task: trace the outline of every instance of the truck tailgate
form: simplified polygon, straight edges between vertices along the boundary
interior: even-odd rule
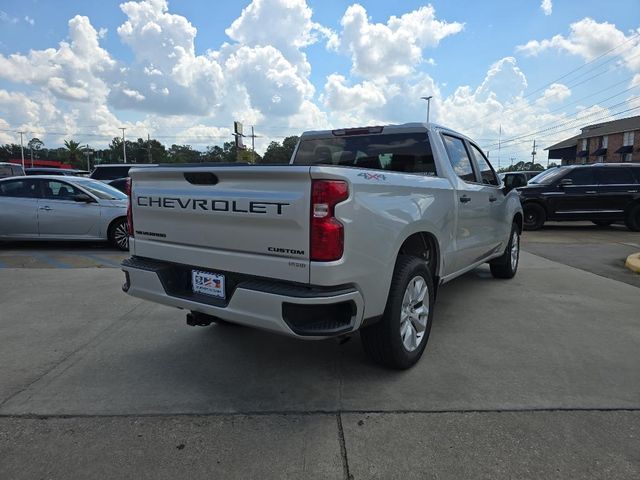
[[[186,167],[172,166],[131,170],[132,186],[132,211],[134,230],[132,249],[134,255],[185,264],[215,270],[242,273],[305,283],[309,282],[309,264],[310,178],[309,167],[275,166],[206,166]]]

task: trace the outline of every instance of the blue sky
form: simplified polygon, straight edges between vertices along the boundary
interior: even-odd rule
[[[417,93],[434,94],[434,119],[482,139],[493,149],[492,139],[522,137],[504,154],[521,156],[529,149],[526,135],[573,119],[583,111],[586,123],[637,105],[633,81],[640,85],[639,41],[640,3],[636,0],[607,1],[553,1],[550,14],[544,14],[540,1],[437,1],[367,2],[283,0],[256,0],[252,2],[150,1],[139,8],[123,9],[120,2],[4,0],[0,6],[0,142],[13,141],[11,130],[25,129],[44,137],[47,144],[57,144],[69,136],[93,133],[93,143],[107,143],[110,130],[125,124],[133,135],[158,135],[166,143],[187,142],[199,147],[222,142],[234,117],[254,125],[263,134],[258,147],[271,140],[306,129],[424,120],[424,108]],[[558,82],[553,91],[535,91],[611,49],[615,50]],[[574,131],[558,128],[541,135],[538,143],[546,144],[571,135]],[[194,26],[193,54],[188,54],[189,40],[177,54],[170,52]],[[71,53],[37,54],[48,49],[60,49],[60,42],[75,40]],[[165,46],[149,44],[144,32],[150,22],[159,28],[152,40]],[[119,30],[128,21],[132,32],[126,39]],[[606,97],[630,88],[627,93],[605,102]],[[603,93],[576,103],[581,98],[607,88]],[[185,67],[176,77],[176,64]],[[405,20],[393,23],[391,16]]]

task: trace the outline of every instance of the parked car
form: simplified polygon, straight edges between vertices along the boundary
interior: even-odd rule
[[[19,165],[11,163],[0,162],[0,178],[3,178],[15,176],[24,176],[25,174],[23,167]]]
[[[560,221],[573,221],[586,220],[602,226],[617,222],[624,222],[630,230],[640,231],[640,164],[604,164],[564,166],[548,170],[532,179],[527,186],[519,189],[524,212],[524,227],[528,230],[535,230],[541,228],[547,220]]]
[[[542,172],[540,171],[515,171],[513,172],[508,172],[500,173],[499,176],[502,181],[504,181],[506,177],[511,176],[519,176],[523,179],[525,184],[532,178],[533,178]]]
[[[25,168],[25,174],[29,176],[34,175],[51,175],[74,176],[78,176],[84,173],[86,171],[73,169],[53,168],[36,167],[32,168]]]
[[[151,164],[101,164],[96,166],[94,170],[90,173],[90,178],[106,182],[117,179],[127,177],[130,168],[135,167],[141,168],[155,166]]]
[[[126,278],[123,289],[130,295],[192,311],[186,317],[190,325],[205,325],[220,319],[259,328],[302,339],[316,339],[346,335],[359,330],[365,350],[374,361],[395,368],[406,369],[419,360],[429,337],[437,287],[488,261],[493,277],[512,278],[517,272],[523,215],[517,192],[501,186],[493,167],[474,141],[452,130],[429,124],[400,125],[303,133],[290,165],[255,166],[171,165],[129,171],[132,181],[130,224],[131,257],[122,263]]]
[[[122,250],[128,250],[128,242],[126,214],[128,201],[123,193],[101,182],[79,177],[65,176],[27,176],[0,179],[0,240],[107,240],[116,247]]]
[[[127,192],[129,177],[124,177],[126,178],[121,178],[109,181],[108,184],[114,188],[115,188],[124,193],[128,193]]]

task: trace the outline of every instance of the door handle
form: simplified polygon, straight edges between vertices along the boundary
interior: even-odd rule
[[[497,201],[497,197],[490,196],[489,198],[489,202],[493,202]]]
[[[465,203],[467,203],[471,201],[471,198],[467,196],[464,196],[460,197],[460,202]]]
[[[598,192],[596,191],[587,191],[584,193],[589,194],[595,194]]]
[[[638,190],[628,190],[627,193],[638,193]]]
[[[40,210],[50,211],[53,209],[48,206],[43,206],[45,207],[39,207]]]

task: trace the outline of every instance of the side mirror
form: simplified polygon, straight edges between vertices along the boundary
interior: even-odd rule
[[[78,202],[91,203],[94,201],[90,196],[84,193],[79,193],[81,194],[77,194],[73,197],[74,201]]]
[[[563,179],[558,183],[558,187],[561,188],[563,188],[567,186],[572,186],[573,184],[573,183],[572,179],[566,178],[564,179]]]
[[[527,183],[523,175],[506,175],[504,179],[504,186],[505,192],[507,192],[517,188],[525,186]]]

